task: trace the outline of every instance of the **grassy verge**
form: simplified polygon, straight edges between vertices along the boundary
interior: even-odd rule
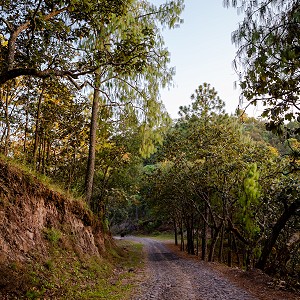
[[[118,241],[118,247],[110,248],[105,257],[79,257],[74,253],[68,252],[57,247],[53,248],[51,256],[45,259],[41,262],[25,266],[13,264],[6,266],[6,278],[0,278],[0,286],[3,280],[6,284],[5,290],[0,291],[0,295],[7,299],[104,299],[109,300],[118,299],[122,300],[129,299],[134,287],[134,278],[136,271],[143,267],[142,258],[142,245],[126,241]]]
[[[156,233],[152,233],[154,234],[147,235],[147,237],[155,239],[161,241],[174,241],[174,233],[164,232],[160,232]]]

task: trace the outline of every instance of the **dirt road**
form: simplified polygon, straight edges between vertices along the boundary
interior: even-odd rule
[[[167,248],[163,243],[147,238],[127,237],[130,239],[144,244],[144,249],[146,252],[148,259],[147,259],[145,276],[142,281],[138,294],[133,300],[148,300],[152,299],[163,300],[210,300],[214,299],[221,300],[258,300],[256,298],[240,288],[234,285],[204,263],[200,261],[193,261],[178,257]]]

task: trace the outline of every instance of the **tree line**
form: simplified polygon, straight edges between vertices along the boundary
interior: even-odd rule
[[[150,205],[150,216],[157,216],[173,226],[175,234],[175,243],[191,254],[197,254],[204,260],[225,262],[229,265],[237,264],[248,269],[255,267],[266,270],[296,276],[299,259],[299,175],[293,172],[289,173],[291,160],[289,147],[283,149],[285,155],[281,155],[277,148],[271,145],[272,139],[263,139],[266,129],[260,129],[261,140],[255,141],[251,136],[253,130],[249,131],[249,126],[258,128],[264,122],[241,115],[239,111],[232,117],[224,112],[224,103],[209,84],[200,85],[192,96],[192,104],[180,108],[180,118],[174,122],[167,135],[163,144],[151,162],[152,167],[146,166],[144,174],[143,196]]]
[[[103,166],[105,179],[111,171],[108,162],[97,159],[97,155],[103,151],[111,150],[116,160],[122,160],[119,156],[126,155],[126,146],[119,145],[115,153],[118,136],[125,132],[136,137],[140,154],[146,156],[154,151],[154,143],[161,141],[163,131],[169,119],[159,96],[159,88],[170,84],[174,71],[169,65],[169,54],[163,40],[161,32],[163,27],[173,28],[181,24],[180,14],[183,8],[183,0],[168,2],[156,6],[147,1],[130,0],[126,1],[98,1],[94,0],[78,1],[39,0],[41,1],[2,1],[0,20],[0,45],[1,145],[1,153],[21,159],[43,174],[47,174],[61,182],[69,189],[77,189],[84,192],[87,203],[95,211],[100,211],[99,205],[103,200],[93,193],[95,170],[101,172]]]

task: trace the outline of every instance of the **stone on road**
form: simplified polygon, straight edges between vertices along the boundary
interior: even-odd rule
[[[146,273],[143,282],[141,283],[139,291],[134,300],[149,300],[153,299],[162,300],[214,300],[258,300],[256,298],[224,278],[216,271],[211,268],[204,262],[185,259],[177,256],[173,253],[161,242],[148,238],[129,237],[127,238],[144,244],[144,250],[147,254]]]

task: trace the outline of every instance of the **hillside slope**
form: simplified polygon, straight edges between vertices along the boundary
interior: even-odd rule
[[[49,189],[34,176],[5,161],[0,158],[0,299],[95,299],[127,299],[131,289],[127,280],[132,274],[131,269],[140,264],[141,246],[128,244],[115,245],[110,236],[104,234],[101,223],[86,207],[82,201],[69,199],[59,193]]]
[[[57,192],[51,190],[41,183],[33,176],[24,172],[0,159],[0,261],[23,261],[40,255],[44,256],[48,253],[49,241],[58,239],[62,247],[74,250],[79,253],[83,253],[91,255],[99,255],[104,249],[104,238],[100,224],[95,219],[92,214],[84,205],[81,201],[68,199]]]

